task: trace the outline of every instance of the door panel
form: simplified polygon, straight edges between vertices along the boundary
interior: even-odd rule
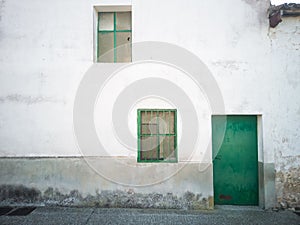
[[[258,167],[257,144],[257,116],[241,116],[232,115],[228,116],[212,116],[212,136],[213,158],[213,170],[214,192],[215,204],[246,205],[258,205]]]

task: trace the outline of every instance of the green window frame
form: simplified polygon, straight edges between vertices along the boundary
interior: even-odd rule
[[[158,162],[167,162],[174,163],[178,162],[177,135],[177,109],[137,109],[137,120],[138,124],[137,128],[138,150],[138,154],[137,161],[145,163]]]
[[[121,11],[119,12],[98,12],[97,35],[97,62],[117,63],[120,62],[131,62],[131,44],[132,40],[131,17],[131,11]]]

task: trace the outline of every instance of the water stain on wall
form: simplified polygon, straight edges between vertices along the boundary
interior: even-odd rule
[[[158,193],[151,193],[147,194],[141,193],[135,193],[132,189],[121,191],[123,190],[107,191],[104,190],[100,192],[97,190],[95,195],[88,195],[84,198],[78,190],[73,190],[68,194],[63,194],[56,188],[49,187],[46,191],[42,192],[35,188],[31,188],[21,185],[0,185],[0,205],[24,205],[29,204],[55,206],[70,206],[93,207],[118,208],[146,208],[169,209],[183,209],[187,210],[206,209],[212,209],[213,197],[205,198],[200,194],[196,194],[188,191],[181,196],[174,195],[173,193],[162,194]]]

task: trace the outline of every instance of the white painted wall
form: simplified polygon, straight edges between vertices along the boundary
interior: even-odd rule
[[[216,80],[224,97],[225,114],[262,114],[264,162],[274,163],[274,156],[292,157],[298,155],[300,143],[299,134],[299,64],[299,40],[299,19],[286,19],[276,29],[269,29],[267,12],[269,1],[226,0],[220,1],[173,0],[161,1],[156,0],[142,1],[135,0],[105,1],[96,0],[90,1],[79,0],[65,1],[54,0],[50,2],[28,0],[24,2],[9,0],[1,4],[0,37],[0,156],[80,156],[73,130],[73,104],[79,83],[88,69],[93,63],[94,51],[93,40],[94,6],[109,5],[132,5],[133,19],[133,42],[150,41],[163,41],[183,47],[195,54],[206,64]],[[204,94],[196,90],[189,79],[185,78],[181,71],[170,68],[157,68],[157,64],[139,67],[132,67],[114,82],[115,86],[106,88],[110,90],[122,90],[134,77],[147,76],[151,71],[157,75],[173,79],[176,83],[192,95],[194,103],[199,106],[199,111],[201,140],[192,161],[211,162],[211,156],[205,152],[210,138],[210,114],[219,112],[211,112]],[[112,156],[127,156],[136,157],[136,151],[127,151],[115,141],[108,120],[102,122],[98,112],[102,110],[97,103],[95,107],[95,123],[98,136],[104,135],[105,143]],[[139,107],[166,107],[170,104],[158,99],[149,100],[136,103],[128,115],[129,130],[135,135],[136,123],[135,109]],[[184,151],[179,150],[179,159],[183,161],[189,159]],[[100,102],[109,107],[110,100]],[[287,167],[286,161],[282,159],[278,161]],[[103,122],[107,122],[107,127],[103,130]],[[129,78],[134,71],[140,72]],[[118,93],[112,91],[111,98]],[[181,135],[179,122],[179,140]]]
[[[299,168],[300,162],[300,149],[299,144],[300,138],[300,97],[299,99],[300,91],[300,68],[299,64],[300,60],[300,42],[299,38],[300,32],[300,17],[290,17],[288,18],[283,18],[283,21],[275,29],[271,29],[269,33],[272,48],[272,72],[273,78],[272,87],[274,98],[277,100],[269,106],[277,109],[270,113],[270,121],[274,121],[273,124],[270,124],[269,143],[270,148],[275,150],[275,163],[277,171],[286,170],[290,168]]]

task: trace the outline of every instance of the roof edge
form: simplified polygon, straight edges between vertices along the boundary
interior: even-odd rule
[[[282,17],[295,17],[300,16],[300,4],[294,3],[283,3],[285,4],[277,5],[271,5],[269,9],[269,19],[270,27],[274,28],[275,27],[281,22],[282,22]]]

